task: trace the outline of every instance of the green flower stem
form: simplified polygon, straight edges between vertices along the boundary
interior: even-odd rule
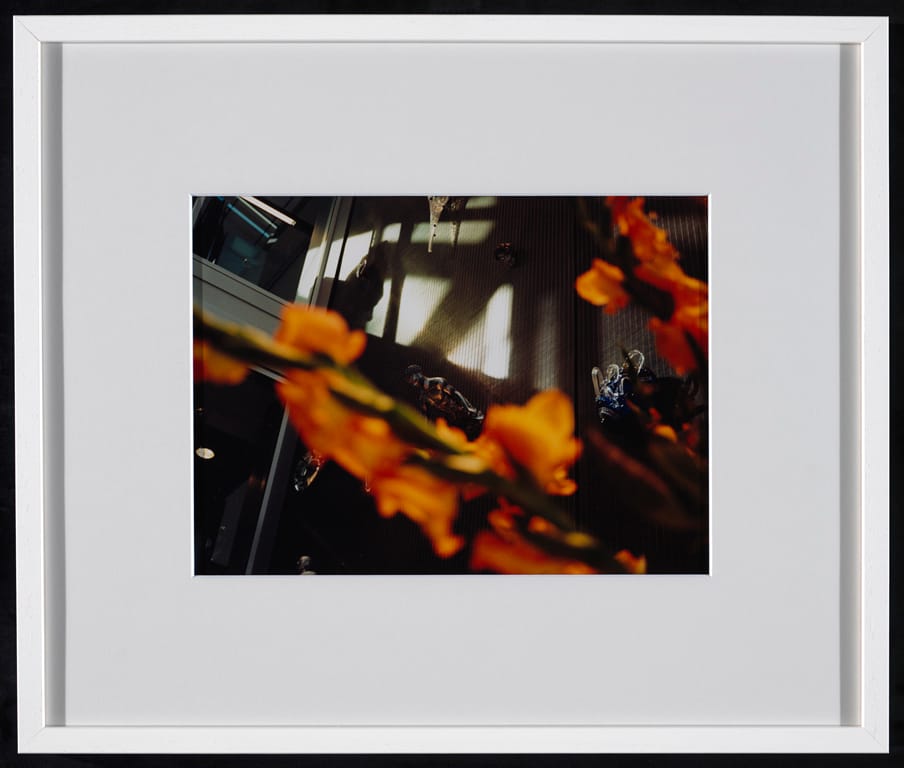
[[[547,520],[565,531],[576,530],[568,515],[545,494],[535,487],[524,483],[515,482],[484,468],[474,471],[455,465],[455,459],[448,460],[436,459],[415,454],[410,458],[411,462],[422,466],[436,476],[458,483],[479,485],[497,496],[502,496],[526,510]]]
[[[330,385],[330,392],[339,401],[358,412],[384,419],[400,438],[417,446],[453,455],[462,453],[462,449],[441,437],[432,426],[416,411],[405,404],[399,403],[383,393],[356,369],[338,364],[330,357],[323,355],[309,355],[299,352],[290,346],[276,341],[262,332],[218,319],[196,308],[194,314],[195,334],[228,356],[244,363],[284,371],[295,369],[310,371],[325,369],[336,371],[349,385]]]
[[[519,532],[522,537],[548,554],[565,558],[579,560],[591,566],[604,573],[628,573],[627,568],[614,558],[614,551],[595,539],[585,546],[577,547],[558,539],[554,539],[546,535],[540,533],[529,531],[524,523],[519,523]]]
[[[260,331],[218,319],[196,307],[194,311],[194,332],[196,337],[210,344],[220,352],[242,363],[277,369],[295,368],[305,370],[314,370],[319,367],[314,357],[300,353],[287,345],[281,344]]]
[[[529,542],[552,555],[580,560],[604,572],[625,573],[625,567],[614,558],[614,551],[592,536],[583,533],[579,541],[567,541],[566,534],[578,532],[573,523],[566,513],[553,502],[550,497],[531,485],[510,480],[487,470],[471,471],[455,465],[455,459],[441,460],[415,455],[409,461],[423,467],[436,476],[461,484],[471,483],[485,488],[495,495],[502,496],[533,515],[540,517],[554,524],[559,530],[559,535],[553,536],[528,530],[526,517],[517,521],[520,535]]]
[[[417,411],[388,397],[371,385],[367,385],[376,396],[370,398],[358,387],[346,390],[330,386],[330,393],[341,403],[364,414],[383,419],[398,437],[418,447],[452,455],[463,454],[462,449],[443,439]]]

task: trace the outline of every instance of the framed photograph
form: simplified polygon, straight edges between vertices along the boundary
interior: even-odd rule
[[[196,574],[468,574],[707,573],[709,568],[707,197],[382,196],[378,197],[216,196],[193,198],[194,374],[194,541]]]
[[[888,20],[879,18],[481,16],[20,17],[14,20],[17,578],[20,752],[883,752],[888,750],[888,383],[888,321]]]

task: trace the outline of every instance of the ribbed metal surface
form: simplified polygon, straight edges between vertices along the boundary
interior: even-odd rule
[[[429,212],[426,197],[414,198],[357,198],[348,236],[372,236],[374,245],[385,239],[374,276],[377,292],[351,290],[339,283],[333,306],[351,317],[362,317],[360,307],[349,306],[356,295],[373,295],[380,328],[370,327],[371,337],[361,365],[368,376],[389,393],[415,404],[416,398],[402,377],[407,364],[420,364],[426,375],[445,377],[481,410],[500,402],[525,403],[535,392],[556,386],[574,400],[578,431],[597,422],[590,371],[595,366],[621,361],[621,348],[643,350],[648,366],[661,376],[674,373],[656,351],[645,310],[631,306],[611,316],[577,297],[574,279],[589,267],[599,248],[583,226],[576,199],[527,197],[487,198],[444,216],[428,253]],[[695,198],[653,198],[647,203],[682,255],[682,265],[690,275],[707,279],[706,202]],[[562,502],[583,526],[620,537],[620,523],[602,524],[610,503],[605,488],[597,487],[592,463],[585,459],[575,467],[576,479],[585,492]],[[388,550],[406,558],[405,566],[377,568],[366,554],[359,560],[379,572],[427,572],[437,567],[413,526],[407,531],[401,521],[393,531],[405,546],[393,545]],[[510,243],[517,263],[511,268],[493,257],[500,243]],[[453,222],[458,222],[458,240],[454,243]],[[339,274],[354,274],[343,264]]]

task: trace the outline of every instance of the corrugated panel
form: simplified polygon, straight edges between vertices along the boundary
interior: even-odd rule
[[[401,376],[407,364],[421,364],[426,375],[444,376],[482,410],[497,402],[524,402],[537,391],[555,386],[573,398],[578,431],[598,423],[590,374],[592,366],[621,361],[621,348],[643,350],[648,366],[662,376],[673,371],[657,353],[645,311],[633,306],[611,316],[577,297],[573,283],[598,254],[598,246],[584,229],[575,198],[493,197],[442,218],[430,253],[427,246],[430,227],[427,199],[423,198],[357,198],[349,235],[372,233],[375,245],[389,232],[381,257],[377,292],[346,291],[344,296],[372,295],[384,321],[361,361],[365,373],[392,395],[417,402]],[[647,203],[682,254],[682,264],[689,274],[705,279],[707,271],[706,201],[686,198],[654,198]],[[561,501],[582,525],[618,539],[630,535],[611,508],[611,498],[596,480],[592,463],[585,457],[574,470],[583,494]],[[421,534],[413,527],[408,534],[414,559],[399,571],[436,568],[428,553],[413,543]],[[511,243],[517,264],[510,268],[494,257],[494,250],[502,242]],[[361,318],[360,308],[343,307],[341,285],[335,307],[350,317]],[[355,274],[342,266],[339,274]],[[455,242],[453,222],[459,229]]]

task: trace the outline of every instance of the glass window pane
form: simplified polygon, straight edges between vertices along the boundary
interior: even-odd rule
[[[294,301],[299,280],[318,217],[329,203],[329,198],[290,197],[214,196],[194,199],[193,251],[196,255],[287,301]]]

